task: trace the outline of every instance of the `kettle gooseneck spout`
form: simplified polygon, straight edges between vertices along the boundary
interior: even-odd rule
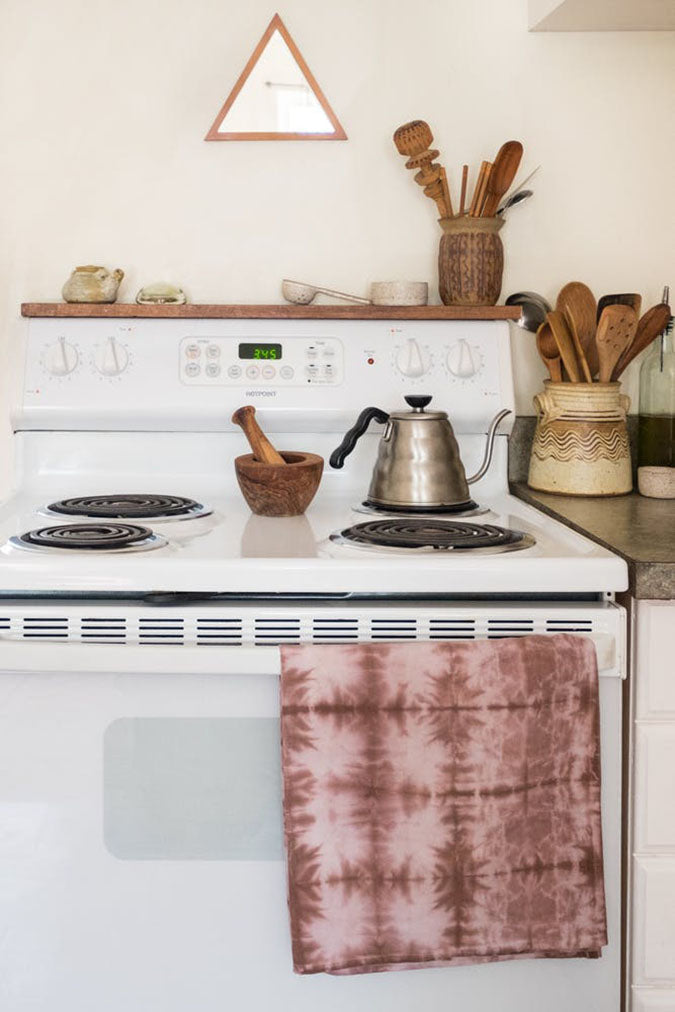
[[[492,458],[495,438],[497,430],[502,420],[511,413],[510,409],[504,409],[495,416],[490,424],[487,434],[484,458],[479,468],[474,475],[466,479],[469,485],[474,483],[484,476],[490,466]]]

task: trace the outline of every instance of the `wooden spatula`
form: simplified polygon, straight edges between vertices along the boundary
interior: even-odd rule
[[[670,306],[665,303],[660,303],[647,310],[639,320],[633,339],[624,350],[612,372],[612,380],[618,379],[629,363],[657,337],[661,334],[668,324],[671,314]]]
[[[564,365],[566,371],[572,382],[578,383],[582,381],[572,336],[564,315],[561,311],[553,311],[547,314],[547,319]]]
[[[497,210],[500,201],[511,185],[519,166],[523,152],[523,145],[518,141],[512,140],[504,143],[497,154],[488,178],[486,190],[486,197],[481,214],[488,217],[494,216]]]
[[[565,312],[569,318],[573,319],[576,327],[576,332],[592,378],[597,373],[599,365],[595,343],[596,319],[596,300],[590,288],[581,282],[571,282],[564,286],[559,293],[556,305],[557,310]]]
[[[253,452],[254,456],[258,461],[269,464],[287,466],[286,462],[270,442],[261,429],[255,417],[255,408],[249,404],[236,410],[232,416],[232,422],[241,426]]]
[[[598,301],[597,312],[597,319],[599,320],[601,314],[606,305],[616,304],[627,305],[631,306],[639,317],[641,309],[642,297],[636,293],[621,293],[619,294],[611,294],[602,296]]]
[[[573,342],[577,360],[581,368],[585,381],[589,383],[593,382],[592,375],[584,351],[580,338],[574,315],[572,310],[568,309],[564,314]]]
[[[536,339],[536,343],[539,354],[549,373],[551,380],[555,382],[562,382],[562,363],[556,342],[550,327],[549,321],[544,321],[537,330]]]
[[[596,334],[596,342],[599,360],[599,379],[601,383],[609,383],[612,379],[613,372],[622,354],[633,339],[637,326],[637,316],[633,307],[617,304],[613,304],[605,307],[600,318]]]

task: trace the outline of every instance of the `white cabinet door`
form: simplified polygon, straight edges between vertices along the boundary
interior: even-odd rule
[[[633,980],[634,984],[675,985],[675,860],[670,858],[640,858],[635,859],[634,874],[633,921],[634,928],[633,941]]]
[[[643,988],[635,988],[633,992],[633,998],[631,1012],[675,1012],[675,989],[662,990],[658,990]]]
[[[670,852],[675,855],[675,721],[653,723],[637,722],[635,736],[635,772],[634,827],[634,848],[636,852]]]
[[[637,649],[636,694],[636,715],[637,720],[653,717],[675,719],[675,602],[638,602],[636,637]]]

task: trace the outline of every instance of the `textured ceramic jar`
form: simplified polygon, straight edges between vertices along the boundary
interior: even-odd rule
[[[620,383],[561,383],[546,381],[544,392],[535,396],[534,405],[538,415],[531,455],[528,483],[533,489],[563,494],[596,496],[624,494],[632,490],[632,475],[630,451],[626,422],[630,399],[622,393]]]
[[[504,223],[502,217],[483,218],[464,215],[453,218],[439,219],[443,232],[440,242],[438,261],[439,291],[442,302],[447,305],[495,305],[501,292],[504,255],[502,242],[498,233]]]
[[[64,301],[71,303],[113,303],[116,299],[119,286],[124,276],[124,272],[120,268],[110,271],[102,266],[90,265],[76,267],[63,287],[62,294]]]

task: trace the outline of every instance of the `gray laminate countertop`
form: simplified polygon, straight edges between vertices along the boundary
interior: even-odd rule
[[[631,594],[639,599],[675,600],[675,500],[645,498],[636,493],[614,497],[582,497],[553,494],[532,490],[523,481],[514,481],[511,487],[512,493],[526,502],[624,558],[628,564]]]

